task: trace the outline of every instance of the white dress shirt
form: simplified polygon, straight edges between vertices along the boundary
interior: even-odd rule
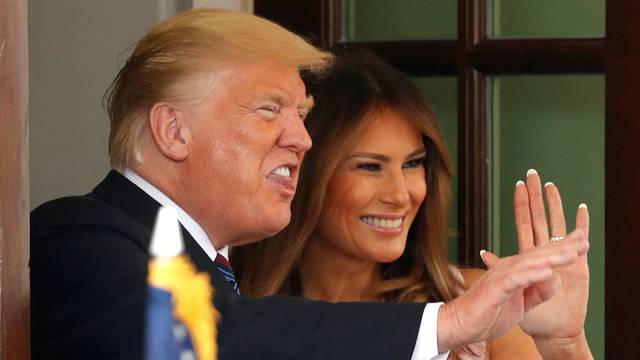
[[[178,220],[210,258],[213,263],[218,253],[228,259],[228,247],[226,246],[220,249],[215,249],[209,237],[199,224],[192,218],[179,206],[153,185],[130,169],[126,169],[123,173],[124,176],[163,206],[173,208],[177,214]],[[428,303],[424,310],[416,342],[411,360],[445,360],[450,352],[438,353],[437,340],[437,323],[439,308],[444,303]]]

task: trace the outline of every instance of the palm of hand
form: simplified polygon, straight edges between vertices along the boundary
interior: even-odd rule
[[[487,339],[491,339],[506,332],[519,322],[524,331],[530,335],[540,338],[568,339],[583,332],[588,294],[589,275],[586,254],[588,247],[588,213],[586,207],[579,207],[576,219],[577,230],[567,236],[560,197],[554,185],[546,187],[550,214],[551,232],[554,236],[566,236],[564,240],[551,244],[539,179],[536,174],[528,177],[526,188],[522,182],[517,185],[515,195],[517,236],[520,254],[503,258],[489,252],[480,255],[489,269],[477,282],[462,295],[440,308],[439,316],[444,326],[438,328],[439,348],[446,349]]]
[[[533,337],[544,338],[572,338],[582,333],[586,315],[589,286],[589,271],[586,253],[569,266],[555,269],[554,275],[551,279],[527,288],[524,293],[525,298],[549,299],[548,300],[526,313],[520,325],[525,332]],[[549,235],[558,236],[566,236],[566,227],[559,190],[551,183],[547,183],[545,187],[549,216],[549,225],[547,224],[546,213],[543,201],[540,179],[536,172],[528,174],[526,186],[521,185],[516,187],[514,198],[516,225],[520,252],[534,251],[539,247],[549,243]],[[584,235],[588,238],[589,220],[586,208],[581,206],[578,210],[576,218],[576,228],[581,229]]]
[[[589,284],[589,273],[588,266],[576,261],[572,266],[557,270],[557,274],[561,280],[561,285],[559,290],[552,298],[529,311],[520,324],[523,331],[532,336],[542,338],[571,338],[579,335],[583,330],[586,314]]]

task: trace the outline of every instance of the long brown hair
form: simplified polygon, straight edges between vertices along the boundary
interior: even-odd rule
[[[335,170],[355,145],[361,133],[375,116],[368,115],[387,108],[400,113],[422,132],[427,155],[426,164],[426,181],[429,192],[409,230],[407,245],[400,259],[381,266],[380,282],[372,285],[372,290],[386,301],[447,301],[452,299],[461,285],[451,271],[446,256],[447,217],[451,196],[450,182],[452,171],[445,140],[433,113],[423,100],[420,91],[409,78],[370,52],[356,51],[338,55],[336,65],[321,78],[308,81],[310,92],[315,98],[317,104],[306,121],[314,146],[307,154],[301,168],[299,186],[292,204],[292,217],[290,225],[277,235],[259,242],[231,249],[231,259],[243,294],[258,297],[275,294],[288,295],[301,295],[300,281],[297,270],[305,245],[317,225],[324,203],[327,186]]]

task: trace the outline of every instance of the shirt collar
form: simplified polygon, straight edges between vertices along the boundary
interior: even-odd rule
[[[216,251],[209,237],[200,225],[179,206],[157,188],[132,170],[126,168],[122,173],[125,177],[163,206],[173,208],[177,214],[178,220],[187,231],[209,257],[213,262],[218,253],[228,259],[228,247],[226,246]]]

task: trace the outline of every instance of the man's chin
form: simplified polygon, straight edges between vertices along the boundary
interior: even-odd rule
[[[289,210],[286,215],[279,216],[279,218],[273,217],[268,225],[266,223],[265,230],[266,235],[264,238],[273,236],[280,232],[288,226],[291,220],[291,213]]]
[[[277,217],[273,216],[268,218],[260,227],[256,232],[231,245],[235,246],[244,245],[264,240],[269,238],[277,234],[283,230],[289,223],[291,218],[291,214],[289,210],[286,216]]]

